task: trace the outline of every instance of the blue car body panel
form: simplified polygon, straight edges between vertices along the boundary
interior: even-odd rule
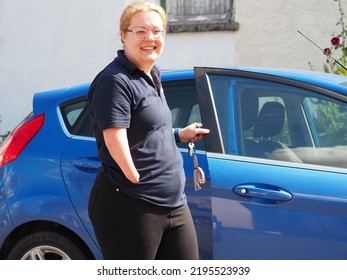
[[[346,174],[336,174],[334,182],[330,181],[325,173],[307,168],[296,170],[294,175],[284,183],[282,179],[292,167],[281,166],[275,163],[265,165],[260,162],[244,162],[236,157],[220,158],[211,156],[208,161],[211,174],[217,174],[220,176],[211,176],[213,212],[218,222],[215,232],[214,245],[214,258],[219,259],[303,259],[310,258],[325,259],[346,258],[347,246],[346,240],[347,230],[347,218],[345,214],[347,210],[347,191],[344,185]],[[232,186],[245,187],[250,185],[255,186],[260,193],[259,197],[243,197],[238,195]],[[280,201],[266,194],[272,191],[278,191],[278,189],[286,191],[290,188],[293,199]],[[329,195],[334,188],[334,198]],[[264,185],[258,182],[267,182]],[[315,247],[314,253],[310,250]]]

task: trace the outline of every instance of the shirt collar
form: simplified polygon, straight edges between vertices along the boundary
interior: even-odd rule
[[[126,57],[125,52],[124,50],[118,50],[117,52],[117,56],[115,59],[116,61],[124,66],[129,73],[133,73],[135,71],[142,71],[139,69]],[[160,72],[159,68],[155,65],[154,65],[151,71],[151,73],[155,73],[156,76],[160,77]]]
[[[115,59],[117,62],[124,66],[129,73],[131,73],[138,69],[125,55],[125,51],[123,50],[118,50],[117,53],[117,57]]]

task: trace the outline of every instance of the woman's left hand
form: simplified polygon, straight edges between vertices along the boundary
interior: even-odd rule
[[[179,137],[181,142],[190,142],[190,141],[194,142],[199,140],[203,138],[203,136],[211,132],[210,131],[209,129],[202,128],[203,125],[200,123],[194,123],[185,127],[180,130]]]

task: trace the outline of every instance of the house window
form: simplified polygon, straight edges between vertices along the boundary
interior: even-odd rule
[[[239,24],[234,21],[234,0],[161,0],[160,3],[162,7],[166,10],[168,17],[168,25],[167,32],[189,32],[208,31],[231,30],[238,30]]]

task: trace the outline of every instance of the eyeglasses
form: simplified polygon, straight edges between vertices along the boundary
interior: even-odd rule
[[[158,40],[164,37],[166,33],[166,30],[161,30],[157,29],[149,31],[145,29],[133,29],[131,30],[129,29],[124,30],[127,32],[132,32],[134,35],[135,39],[140,40],[144,40],[148,38],[150,33],[152,34],[154,39],[157,40]]]

